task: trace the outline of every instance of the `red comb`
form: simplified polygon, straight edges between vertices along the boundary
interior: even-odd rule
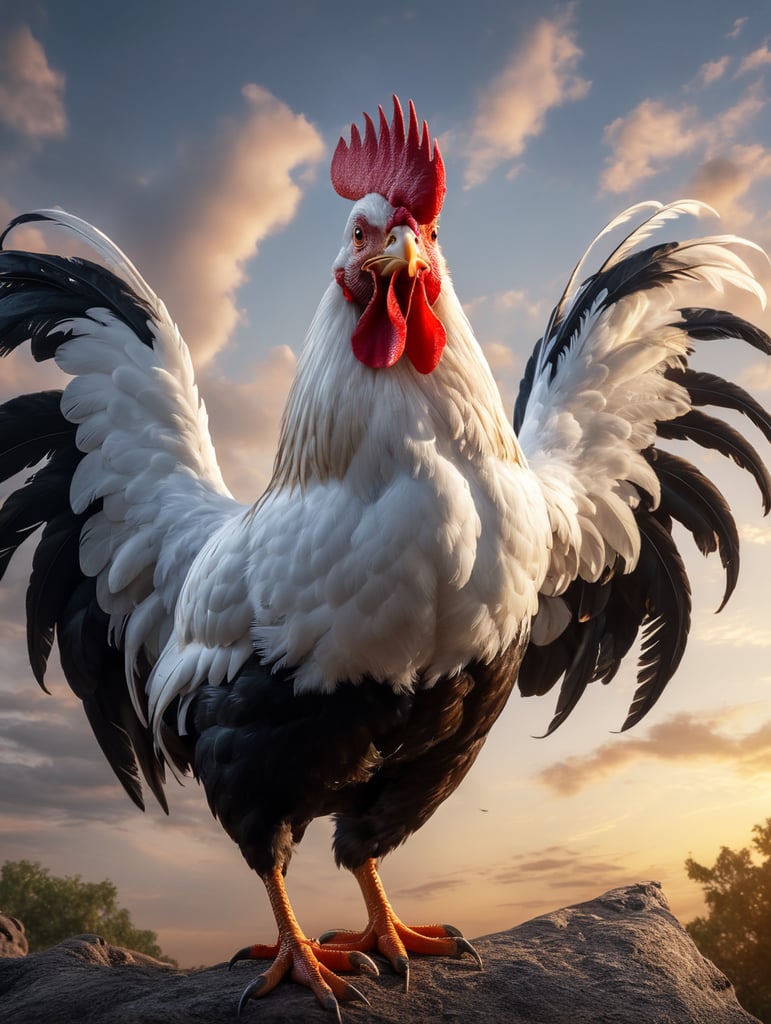
[[[356,124],[352,124],[350,145],[341,137],[332,160],[331,179],[336,192],[344,198],[357,200],[370,193],[381,193],[394,207],[406,207],[421,224],[430,224],[440,212],[446,189],[444,164],[437,143],[433,143],[433,154],[427,123],[423,122],[421,134],[413,102],[409,103],[409,126],[405,137],[404,116],[398,98],[393,96],[394,114],[390,127],[380,106],[380,128],[378,136],[371,118],[364,114],[366,124],[363,142]]]

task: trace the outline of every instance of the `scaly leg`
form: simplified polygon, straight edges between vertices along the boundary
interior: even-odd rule
[[[369,859],[353,872],[361,888],[368,914],[368,924],[362,933],[344,930],[330,931],[321,936],[319,942],[329,946],[330,950],[345,952],[379,950],[390,962],[396,972],[405,977],[405,990],[409,984],[409,952],[432,955],[460,956],[470,954],[482,969],[482,959],[471,944],[453,927],[445,925],[407,926],[398,918],[390,904],[379,876],[375,859]]]
[[[293,980],[310,988],[324,1008],[334,1013],[341,1020],[338,1000],[361,1000],[368,1003],[366,997],[355,987],[337,976],[335,971],[364,970],[374,974],[380,973],[373,961],[361,951],[326,948],[306,937],[296,919],[287,894],[282,871],[277,868],[263,879],[278,928],[278,942],[274,945],[253,945],[239,950],[231,960],[230,967],[240,960],[273,959],[272,963],[266,971],[248,985],[242,994],[238,1009],[239,1015],[249,999],[262,997],[271,991],[288,973]]]

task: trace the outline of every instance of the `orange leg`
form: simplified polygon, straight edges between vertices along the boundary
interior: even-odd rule
[[[278,927],[278,942],[274,945],[255,945],[244,948],[235,954],[230,963],[231,968],[238,960],[269,959],[274,960],[266,971],[248,985],[241,996],[239,1014],[249,999],[262,997],[272,991],[283,977],[289,975],[293,980],[310,988],[324,1008],[333,1012],[340,1022],[339,1000],[368,1000],[357,988],[337,976],[336,971],[364,970],[374,974],[380,973],[373,961],[361,951],[326,948],[306,937],[295,918],[286,890],[283,875],[280,869],[274,869],[271,874],[263,878]]]
[[[319,940],[330,948],[342,952],[379,950],[390,962],[396,972],[405,977],[405,988],[409,983],[409,952],[432,955],[460,956],[466,953],[472,956],[481,969],[482,961],[475,949],[456,929],[446,925],[407,926],[398,918],[390,904],[379,876],[375,860],[369,859],[353,873],[360,885],[368,913],[368,923],[364,931],[359,933],[342,930],[326,932]]]

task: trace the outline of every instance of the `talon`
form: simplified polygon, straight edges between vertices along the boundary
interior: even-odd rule
[[[349,958],[351,965],[361,973],[366,973],[375,976],[379,976],[380,972],[376,963],[368,956],[360,950],[352,950],[349,954]]]
[[[345,998],[346,998],[352,1001],[359,1001],[363,1002],[369,1007],[371,1004],[367,997],[355,986],[348,982],[345,992]]]
[[[251,959],[249,954],[252,947],[247,946],[240,949],[232,956],[228,964],[228,971],[232,970],[235,964],[240,961]]]
[[[334,995],[330,993],[324,1000],[322,1004],[324,1009],[335,1014],[338,1024],[343,1024],[339,1004]]]
[[[392,965],[396,973],[408,978],[409,974],[409,958],[405,955],[401,956],[395,957]]]
[[[458,933],[455,941],[458,948],[458,952],[457,954],[459,957],[467,953],[474,958],[480,970],[483,970],[483,963],[481,957],[473,946],[468,940],[464,938]]]
[[[237,1011],[237,1015],[240,1017],[247,1003],[250,999],[255,997],[259,990],[264,985],[264,974],[249,983],[245,988],[240,998]]]

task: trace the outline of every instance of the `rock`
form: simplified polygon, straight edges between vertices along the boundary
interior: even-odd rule
[[[373,1005],[353,1003],[343,1005],[344,1024],[478,1024],[500,1021],[510,1024],[750,1024],[758,1021],[740,1007],[730,982],[712,963],[704,959],[670,910],[659,885],[648,883],[613,890],[594,900],[547,914],[504,932],[474,940],[486,966],[481,972],[470,958],[453,960],[413,957],[409,994],[384,961],[380,978],[359,975],[355,982]],[[229,973],[225,965],[192,971],[178,970],[146,956],[110,946],[97,936],[77,936],[38,954],[0,960],[0,1016],[17,1024],[236,1024],[239,994],[260,971],[259,964],[240,962]],[[303,987],[288,982],[260,1001],[247,1004],[240,1024],[281,1024],[333,1020]]]
[[[22,957],[27,955],[28,947],[23,924],[14,917],[0,911],[0,957]]]

